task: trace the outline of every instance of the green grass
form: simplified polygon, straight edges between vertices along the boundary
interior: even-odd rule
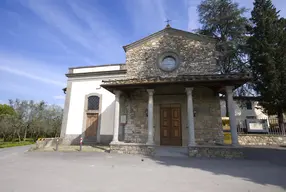
[[[10,147],[21,146],[33,144],[35,143],[32,139],[28,139],[25,141],[17,142],[19,141],[5,142],[2,140],[4,139],[0,139],[0,148],[5,148]]]

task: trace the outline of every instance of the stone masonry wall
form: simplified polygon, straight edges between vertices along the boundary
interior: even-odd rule
[[[113,152],[117,153],[132,154],[139,154],[144,155],[153,156],[155,152],[155,150],[154,146],[150,146],[143,144],[127,143],[123,143],[125,144],[111,144],[110,147],[110,151]]]
[[[126,58],[127,78],[142,78],[150,76],[171,77],[175,77],[178,75],[186,75],[209,74],[213,73],[217,70],[217,66],[215,60],[215,46],[213,42],[195,40],[188,37],[177,34],[167,32],[158,37],[154,38],[147,41],[143,44],[132,48],[126,52]],[[180,63],[178,68],[171,72],[165,72],[159,69],[158,65],[158,59],[163,53],[168,51],[175,52],[179,57]]]
[[[258,145],[262,146],[269,145],[275,145],[277,146],[282,145],[286,145],[286,137],[282,136],[263,135],[254,135],[248,134],[250,135],[239,135],[238,138],[240,145],[246,145],[253,146]]]
[[[239,147],[217,146],[197,146],[193,147],[189,147],[188,149],[189,155],[190,157],[205,158],[217,158],[236,159],[242,159],[244,158],[244,154],[242,149]]]
[[[205,87],[196,87],[193,92],[194,110],[196,111],[196,115],[194,119],[195,123],[195,132],[196,142],[199,144],[204,144],[223,143],[223,136],[222,123],[220,117],[220,110],[219,97],[215,95],[212,90]],[[124,141],[132,143],[146,143],[147,139],[148,131],[148,118],[146,115],[146,110],[148,106],[148,95],[145,89],[140,89],[121,96],[121,109],[120,113],[127,116],[127,123],[124,128]],[[188,137],[188,133],[184,130],[189,130],[182,126],[183,132],[183,143],[187,143]],[[182,112],[181,118],[187,119],[187,117],[185,112]],[[157,118],[160,118],[160,114],[156,114]],[[172,103],[176,103],[176,101],[173,102],[168,100],[168,102]],[[164,103],[161,99],[160,103]],[[156,128],[160,129],[160,125]],[[153,122],[156,122],[155,118]]]
[[[223,137],[222,123],[220,113],[220,105],[219,96],[214,94],[213,90],[207,88],[201,87],[195,87],[193,91],[194,112],[195,110],[196,112],[196,116],[194,117],[195,125],[195,134],[196,142],[199,144],[204,144],[223,143],[224,135]]]
[[[146,143],[148,131],[146,111],[148,102],[148,95],[145,89],[139,89],[127,94],[122,95],[121,106],[121,115],[126,115],[127,123],[124,128],[124,141],[126,142],[139,143]]]

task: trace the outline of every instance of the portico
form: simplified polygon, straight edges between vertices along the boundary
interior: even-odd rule
[[[205,76],[187,77],[183,77],[184,81],[179,77],[173,79],[174,84],[170,78],[147,80],[147,79],[139,81],[133,80],[128,80],[104,81],[103,87],[115,93],[115,97],[114,126],[113,143],[118,142],[119,126],[123,127],[124,137],[121,143],[137,143],[149,145],[194,146],[197,144],[208,144],[223,143],[223,132],[221,125],[219,102],[218,93],[227,93],[229,110],[231,122],[231,132],[233,145],[237,145],[237,132],[235,123],[235,116],[233,98],[233,90],[250,77],[247,75],[213,75]],[[123,117],[127,121],[119,123]],[[135,105],[136,102],[140,102]]]

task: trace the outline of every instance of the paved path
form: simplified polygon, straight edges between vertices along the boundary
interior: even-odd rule
[[[286,191],[286,167],[265,162],[237,160],[206,160],[192,159],[181,157],[162,157],[154,159],[144,158],[137,156],[101,153],[69,152],[70,153],[55,152],[25,152],[27,147],[19,147],[2,150],[0,150],[0,192],[48,192],[52,191],[59,192],[125,192],[133,191],[138,192],[159,192],[157,191],[170,192],[178,191],[187,192],[214,192],[218,191],[245,192],[271,192]]]
[[[21,156],[26,152],[27,152],[32,145],[27,145],[29,146],[12,147],[8,148],[0,148],[0,160],[6,159],[10,160],[14,158],[18,158],[16,157]],[[1,164],[0,166],[1,168]]]

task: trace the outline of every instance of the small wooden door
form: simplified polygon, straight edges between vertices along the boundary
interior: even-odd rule
[[[165,105],[161,107],[160,112],[160,141],[161,145],[166,145],[181,146],[182,144],[181,124],[181,109],[180,105],[174,104],[173,105],[165,106]]]
[[[92,136],[96,136],[96,134],[98,123],[98,113],[87,113],[86,126],[85,136],[87,137]]]

